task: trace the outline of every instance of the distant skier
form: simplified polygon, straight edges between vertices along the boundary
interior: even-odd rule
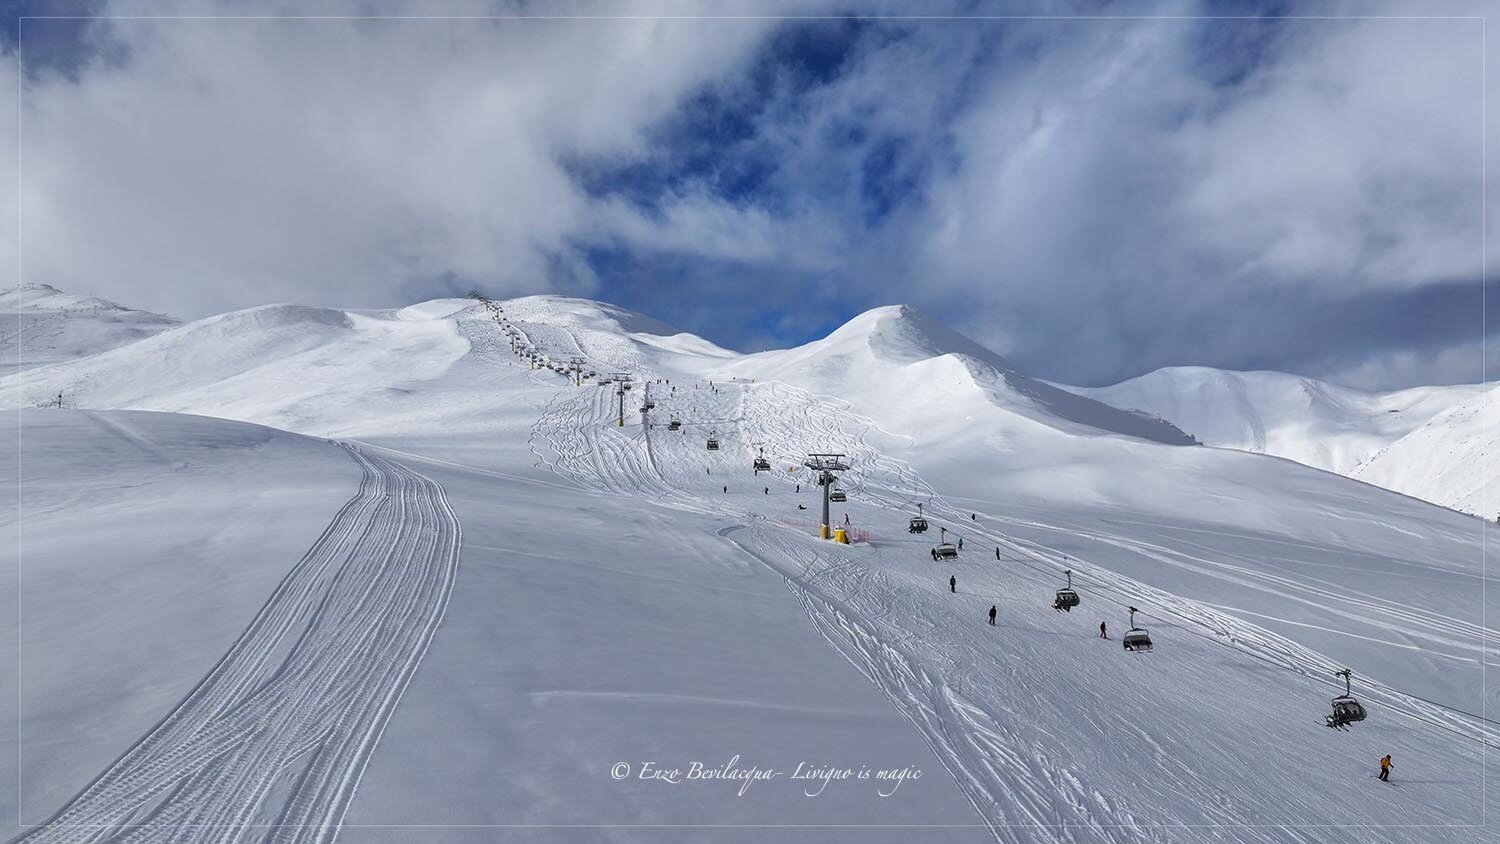
[[[935,548],[930,549],[930,554],[934,562],[938,560]]]
[[[807,508],[803,505],[799,504],[798,507],[799,510],[806,510]]]
[[[723,491],[726,495],[727,493],[727,486],[726,484],[723,488]]]
[[[769,494],[769,487],[765,487],[764,490],[764,494],[767,495]]]
[[[1099,637],[1102,639],[1107,639],[1107,627],[1105,622],[1101,621],[1100,628]]]
[[[847,513],[845,513],[844,516],[844,524],[847,526],[850,522],[849,517]]]
[[[977,521],[977,513],[971,513],[971,520],[973,521]]]
[[[995,550],[995,556],[997,560],[1001,560],[1000,548],[997,546]]]
[[[961,551],[963,547],[964,541],[962,537],[959,537],[957,545],[959,550]]]
[[[950,580],[949,584],[951,593],[956,593],[956,576],[950,576]]]
[[[800,494],[800,484],[799,482],[796,486],[796,492]]]
[[[988,622],[991,626],[995,626],[995,622],[997,610],[995,605],[992,605],[989,611],[988,616]]]
[[[1389,773],[1392,766],[1392,758],[1390,754],[1386,754],[1380,761],[1380,766],[1381,770],[1378,778],[1383,781],[1389,781]]]

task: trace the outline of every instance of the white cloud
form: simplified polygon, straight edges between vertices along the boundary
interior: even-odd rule
[[[1015,28],[994,59],[981,96],[952,126],[960,165],[932,185],[927,207],[898,223],[908,236],[900,277],[923,279],[937,303],[965,302],[970,333],[1059,377],[1089,380],[1172,363],[1220,362],[1268,352],[1256,327],[1233,324],[1246,302],[1279,301],[1285,320],[1294,323],[1307,306],[1478,278],[1481,271],[1482,40],[1479,21],[1205,22],[1160,20],[1150,22],[1046,21]],[[1278,28],[1274,40],[1239,48],[1259,50],[1247,75],[1228,85],[1210,75],[1251,54],[1202,55],[1206,26]],[[1225,324],[1218,336],[1202,336],[1206,319]],[[1429,377],[1446,378],[1438,355]]]
[[[772,23],[767,21],[581,20],[438,21],[433,20],[101,20],[99,38],[125,50],[125,62],[85,66],[75,80],[53,75],[29,81],[25,99],[25,244],[27,279],[109,295],[137,305],[192,315],[270,300],[366,305],[400,302],[405,287],[450,275],[500,291],[538,290],[562,280],[587,289],[592,275],[574,253],[576,242],[613,236],[600,225],[650,231],[650,224],[595,205],[559,163],[569,155],[628,155],[642,150],[644,129],[667,113],[696,84],[739,67]],[[573,279],[555,278],[571,265]]]

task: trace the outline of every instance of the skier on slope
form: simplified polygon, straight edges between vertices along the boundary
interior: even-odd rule
[[[964,541],[962,537],[959,537],[957,545],[960,551],[962,550]]]
[[[930,549],[930,554],[934,562],[938,561],[935,548]]]
[[[764,490],[764,494],[767,495],[769,494],[769,487],[765,487]]]
[[[723,491],[726,495],[727,493],[727,486],[726,484],[723,488]]]
[[[1000,548],[997,546],[995,550],[995,556],[997,560],[1001,560]]]
[[[1099,637],[1102,639],[1107,639],[1107,630],[1106,623],[1101,620]]]
[[[988,614],[989,624],[994,627],[995,624],[996,614],[997,610],[994,604],[990,609]]]
[[[1391,754],[1386,754],[1380,761],[1380,766],[1381,770],[1378,778],[1383,781],[1388,781],[1390,769],[1393,767]]]
[[[949,581],[950,588],[950,592],[956,593],[956,576],[950,576],[950,583]]]

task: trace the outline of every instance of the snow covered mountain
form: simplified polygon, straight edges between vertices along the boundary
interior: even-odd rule
[[[224,840],[369,841],[579,840],[580,828],[622,841],[1315,842],[1351,832],[1368,841],[1478,844],[1500,780],[1500,732],[1481,716],[1500,699],[1484,668],[1499,657],[1486,617],[1500,612],[1483,556],[1496,527],[1342,476],[1239,451],[1196,447],[1175,427],[1049,387],[909,308],[880,308],[801,348],[742,356],[613,306],[556,296],[492,303],[447,299],[379,313],[273,305],[196,321],[89,357],[0,379],[0,400],[23,408],[1,433],[23,443],[0,519],[0,579],[24,599],[0,667],[22,687],[0,697],[0,742],[19,747],[19,769],[0,769],[0,817],[25,827],[19,841],[173,840],[194,829],[222,830]],[[815,450],[846,454],[835,515],[868,540],[846,547],[815,539],[818,490],[802,461]],[[1371,715],[1345,732],[1323,726],[1343,666]],[[792,779],[797,766],[908,773],[901,780]],[[687,770],[695,761],[724,775],[671,784],[640,775],[645,764]],[[1156,645],[1148,655],[1120,648],[1131,606]],[[631,391],[556,371],[576,356],[585,372],[631,374]],[[1072,613],[1050,608],[1068,570],[1084,602]],[[940,528],[964,550],[941,565],[928,555]],[[1396,754],[1396,784],[1375,783],[1372,766],[1383,753]],[[33,409],[35,398],[62,389],[80,410]],[[906,530],[920,503],[934,532]]]
[[[1500,515],[1500,387],[1492,387],[1436,415],[1423,425],[1380,450],[1351,473],[1355,478],[1464,512],[1490,519]]]
[[[1349,476],[1374,454],[1427,423],[1432,417],[1482,392],[1482,385],[1419,387],[1382,393],[1357,390],[1301,376],[1269,371],[1240,372],[1203,367],[1167,367],[1105,388],[1066,388],[1117,407],[1142,411],[1168,420],[1208,445],[1274,455]]]
[[[0,290],[0,371],[8,372],[78,359],[145,338],[178,324],[177,320],[157,314],[133,310],[101,299],[73,296],[45,284]]]
[[[784,381],[816,392],[867,398],[869,406],[884,408],[888,414],[908,414],[908,427],[926,428],[942,419],[958,417],[976,424],[990,424],[997,408],[1035,422],[1081,434],[1115,433],[1170,444],[1191,444],[1193,440],[1168,422],[1080,397],[1023,374],[1002,357],[906,305],[879,307],[857,316],[825,338],[786,351],[770,351],[745,357],[725,371]]]

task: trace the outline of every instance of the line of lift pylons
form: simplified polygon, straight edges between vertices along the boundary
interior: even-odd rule
[[[1365,708],[1352,694],[1351,669],[1344,669],[1335,674],[1345,679],[1345,692],[1331,700],[1332,712],[1325,717],[1326,726],[1346,730],[1350,724],[1365,720],[1367,716]],[[1128,605],[1129,628],[1122,638],[1122,648],[1129,653],[1148,653],[1154,651],[1154,644],[1147,629],[1135,624],[1135,616],[1139,609]],[[1081,604],[1081,597],[1072,584],[1072,570],[1065,569],[1066,584],[1055,592],[1053,608],[1068,612]],[[956,559],[959,555],[959,548],[946,539],[947,528],[940,526],[940,542],[932,551],[933,560]],[[921,503],[917,503],[918,512],[908,520],[908,533],[923,534],[930,528]],[[752,463],[754,474],[772,469],[761,445]],[[839,487],[833,485],[829,491],[829,501],[847,502],[847,492]],[[706,442],[706,450],[719,452],[720,444],[717,431],[711,429]],[[668,430],[679,431],[682,427],[681,420],[674,414],[668,425]],[[643,412],[650,408],[642,407]]]

